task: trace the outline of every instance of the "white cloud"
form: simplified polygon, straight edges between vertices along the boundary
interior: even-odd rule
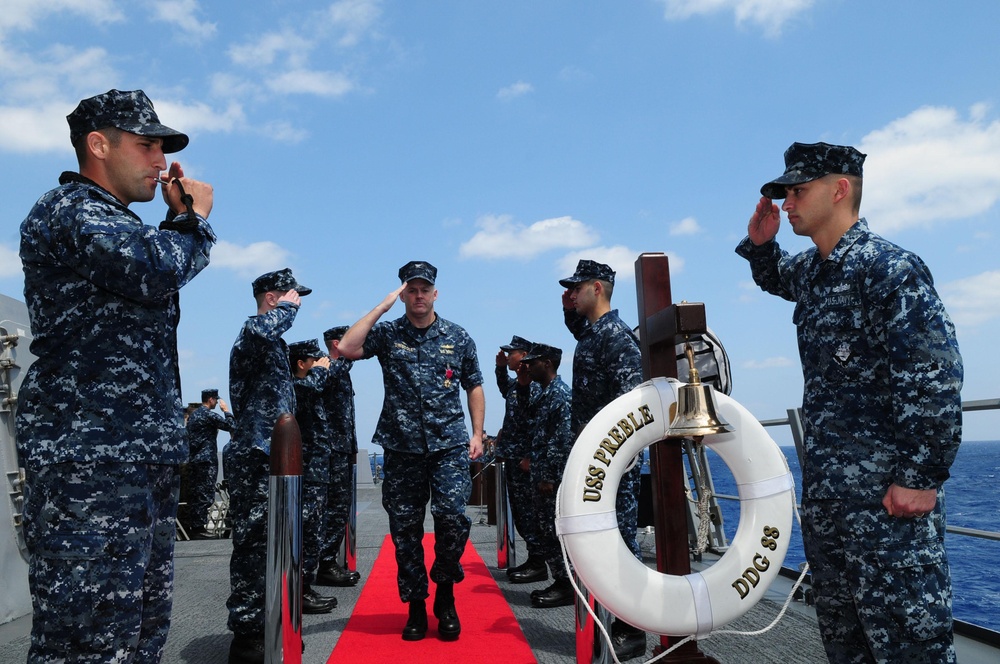
[[[115,0],[48,0],[44,2],[37,0],[5,0],[0,15],[0,36],[14,30],[32,30],[36,23],[50,15],[70,13],[78,15],[93,23],[111,23],[121,21],[124,15],[116,6]]]
[[[583,259],[593,260],[610,266],[616,273],[616,283],[634,280],[635,272],[635,262],[642,252],[620,245],[610,247],[598,246],[567,254],[560,259],[558,263],[560,279],[573,274],[579,261]],[[672,252],[666,252],[669,262],[671,275],[676,275],[683,271],[684,265],[684,260]]]
[[[301,66],[305,61],[305,57],[311,47],[310,42],[302,35],[288,30],[268,33],[253,41],[238,45],[231,46],[227,53],[234,64],[253,68],[259,68],[268,66],[273,64],[282,57],[286,57],[292,66]]]
[[[340,0],[331,4],[326,11],[327,16],[334,27],[343,31],[343,35],[338,40],[339,46],[348,47],[356,45],[372,27],[381,14],[380,2],[376,0]]]
[[[742,363],[740,367],[747,369],[756,370],[763,369],[782,368],[794,365],[797,361],[783,356],[779,356],[757,360],[749,360]]]
[[[69,131],[66,121],[66,115],[74,108],[73,104],[54,102],[32,106],[0,106],[0,151],[27,154],[41,152],[61,152],[70,153],[72,149],[69,139]]]
[[[523,96],[533,91],[533,87],[531,84],[521,81],[519,81],[511,85],[501,89],[497,94],[497,98],[501,100],[506,101]]]
[[[951,282],[940,286],[939,291],[950,315],[958,326],[977,326],[1000,317],[1000,271],[990,271],[971,277]]]
[[[968,118],[962,118],[955,109],[943,107],[923,107],[881,129],[868,133],[857,147],[867,154],[862,212],[879,233],[974,216],[988,210],[1000,200],[1000,120],[986,121],[987,106],[980,104],[971,108]]]
[[[217,27],[215,23],[199,20],[198,15],[202,13],[197,0],[171,0],[171,2],[153,2],[151,8],[155,19],[178,26],[181,36],[188,41],[195,41],[208,39],[215,34]]]
[[[742,26],[747,23],[760,25],[768,36],[777,36],[785,23],[795,15],[813,6],[814,0],[659,0],[664,6],[666,20],[685,20],[697,15],[707,15],[731,11],[734,15],[737,25]]]
[[[281,269],[287,266],[290,252],[274,242],[266,241],[258,242],[243,246],[221,240],[212,248],[210,267],[230,269],[240,276],[247,278],[254,278],[266,272]]]
[[[506,258],[528,259],[551,249],[585,247],[597,241],[598,235],[584,223],[567,216],[538,221],[528,226],[514,223],[509,215],[485,216],[477,220],[476,225],[480,230],[469,240],[460,246],[460,255],[464,258],[480,257],[497,259]]]
[[[0,278],[22,276],[22,266],[18,251],[10,248],[0,243]]]
[[[345,76],[339,73],[298,69],[284,72],[275,76],[268,80],[267,85],[272,91],[284,94],[311,94],[324,97],[335,97],[343,95],[354,89],[354,84]]]
[[[246,120],[241,106],[235,102],[230,102],[224,110],[217,110],[202,102],[190,104],[168,100],[158,101],[154,99],[154,104],[160,119],[166,124],[186,133],[202,130],[214,132],[229,132],[243,125]]]
[[[276,120],[276,121],[269,122],[261,127],[261,134],[269,139],[279,143],[290,144],[297,144],[302,142],[309,135],[308,131],[299,128],[285,121]]]
[[[672,236],[685,236],[696,235],[702,232],[702,228],[695,218],[689,217],[677,222],[670,224],[669,233]]]

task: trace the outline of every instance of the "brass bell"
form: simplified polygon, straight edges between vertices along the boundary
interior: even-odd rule
[[[676,412],[666,432],[666,436],[672,438],[691,438],[734,431],[733,427],[718,414],[712,386],[701,383],[699,373],[695,367],[693,350],[689,342],[685,342],[685,351],[689,365],[689,382],[678,389]]]

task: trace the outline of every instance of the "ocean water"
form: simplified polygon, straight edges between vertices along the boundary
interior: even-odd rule
[[[946,507],[948,526],[1000,532],[1000,441],[971,441],[962,443],[951,471],[951,477],[945,484]],[[996,572],[1000,564],[1000,541],[996,541],[950,533],[945,537],[952,575],[954,597],[953,610],[956,619],[1000,631],[1000,575]],[[710,452],[709,461],[717,494],[736,495],[736,489],[732,476],[719,456]],[[801,532],[795,520],[789,550],[783,566],[796,570],[805,559],[802,549]],[[739,521],[739,505],[737,501],[720,500],[725,532],[731,541]],[[797,494],[802,481],[795,447],[782,447],[796,481]]]
[[[962,444],[951,471],[952,476],[945,484],[947,517],[949,526],[1000,532],[1000,441],[970,441]],[[952,609],[956,618],[1000,632],[1000,542],[950,533],[945,540],[952,573],[954,600]],[[709,462],[717,494],[737,495],[737,491],[731,473],[718,455],[709,451]],[[793,520],[790,547],[783,565],[796,571],[805,562],[801,534],[797,520]],[[734,500],[719,500],[727,537],[731,542],[739,522],[739,502]],[[796,497],[800,500],[801,475],[797,456],[794,447],[781,447],[796,482]],[[382,462],[381,455],[371,455],[373,475]],[[649,462],[646,454],[646,471]]]

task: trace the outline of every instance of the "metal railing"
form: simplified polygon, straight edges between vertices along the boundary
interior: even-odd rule
[[[759,421],[765,427],[773,427],[786,426],[790,428],[801,467],[803,443],[803,431],[801,419],[801,409],[789,409],[787,418]],[[1000,632],[955,618],[955,632],[970,638],[996,646],[1000,646]],[[1000,532],[953,526],[948,525],[945,532],[957,535],[995,541],[1000,541]],[[1000,410],[1000,399],[991,399],[964,401],[962,405],[963,412],[994,410]],[[716,498],[727,500],[739,500],[738,496],[716,494]],[[797,578],[799,572],[783,568],[793,578]]]

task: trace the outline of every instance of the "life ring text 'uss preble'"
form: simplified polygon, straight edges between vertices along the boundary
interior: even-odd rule
[[[706,637],[711,631],[742,616],[757,603],[777,575],[788,549],[795,503],[794,484],[785,457],[761,425],[744,407],[724,394],[716,394],[719,414],[735,428],[733,432],[706,436],[703,442],[720,455],[735,477],[740,499],[740,518],[736,534],[724,556],[705,571],[681,576],[664,574],[648,567],[634,557],[619,534],[615,506],[620,480],[633,458],[649,445],[664,439],[681,383],[674,379],[656,378],[615,399],[597,414],[579,435],[568,458],[557,500],[556,530],[581,581],[602,605],[621,619],[645,631],[665,635]]]

